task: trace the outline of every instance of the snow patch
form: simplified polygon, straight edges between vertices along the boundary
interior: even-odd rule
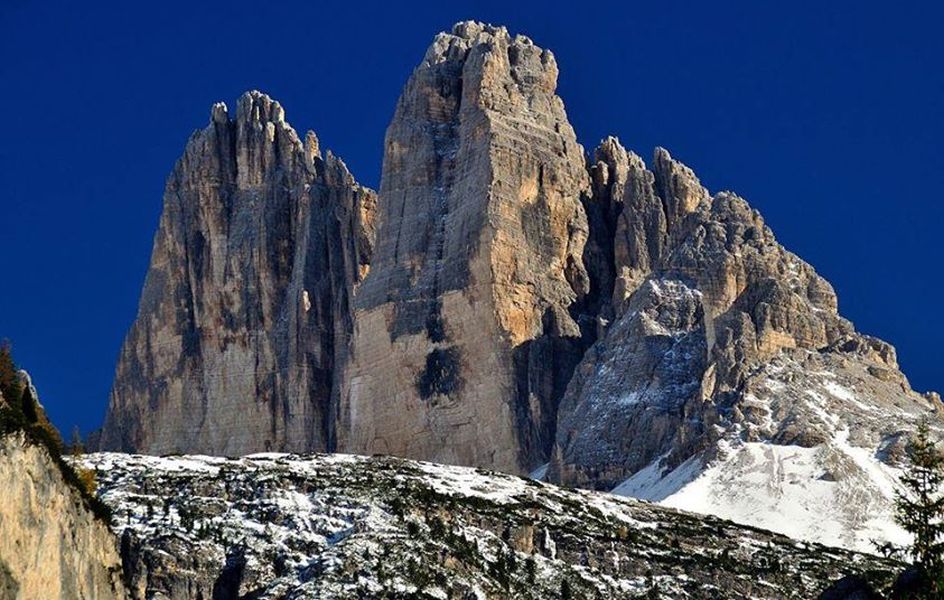
[[[613,489],[613,493],[656,502],[664,506],[722,517],[739,523],[765,528],[797,539],[851,548],[866,552],[875,552],[874,540],[888,540],[898,544],[907,543],[908,535],[893,522],[892,509],[898,471],[880,462],[870,450],[850,445],[847,428],[839,432],[831,443],[810,448],[761,442],[735,442],[722,451],[718,459],[704,466],[698,457],[692,457],[673,470],[664,473],[661,457]]]
[[[545,463],[532,471],[529,475],[530,478],[539,481],[545,481],[550,463]]]

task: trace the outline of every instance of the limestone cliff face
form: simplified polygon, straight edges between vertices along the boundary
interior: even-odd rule
[[[331,154],[323,158],[313,132],[302,141],[285,120],[281,105],[256,91],[241,96],[233,119],[223,104],[214,105],[210,125],[194,134],[166,184],[163,211],[136,320],[122,348],[101,441],[103,448],[163,453],[180,451],[231,454],[272,449],[303,451],[325,449],[331,432],[330,404],[335,387],[335,366],[351,330],[351,299],[354,288],[366,273],[372,246],[374,193],[358,185],[342,162]]]
[[[552,439],[557,403],[579,354],[580,329],[569,311],[589,290],[589,279],[581,257],[589,228],[581,201],[590,189],[583,154],[555,91],[558,71],[553,55],[522,36],[513,37],[504,29],[469,22],[437,37],[405,87],[387,134],[378,215],[377,246],[370,273],[356,296],[356,324],[342,386],[339,419],[339,448],[354,452],[379,452],[452,463],[471,464],[518,472],[545,461]]]
[[[0,436],[0,522],[0,597],[11,600],[47,599],[52,600],[110,600],[127,598],[122,576],[122,564],[116,546],[116,539],[106,523],[96,518],[84,504],[79,492],[67,484],[46,450],[27,441],[23,433],[13,433]]]
[[[737,196],[724,192],[711,197],[691,171],[660,148],[655,153],[651,172],[639,158],[610,137],[597,150],[593,167],[595,201],[609,207],[611,228],[599,234],[612,240],[606,268],[612,277],[609,313],[616,321],[601,341],[588,353],[573,380],[561,413],[559,476],[573,482],[610,485],[667,451],[666,444],[699,443],[717,417],[718,403],[732,403],[741,394],[744,381],[756,366],[788,349],[820,350],[855,334],[851,325],[837,314],[837,299],[830,285],[807,264],[778,245],[762,218]],[[612,449],[618,465],[596,463],[584,465],[577,456],[584,452],[597,455],[610,441],[622,450]],[[606,421],[613,434],[601,438],[584,425],[589,421]],[[603,399],[605,414],[598,414],[596,399]],[[651,399],[663,409],[654,413],[646,399]],[[619,418],[609,412],[613,405],[621,406]]]

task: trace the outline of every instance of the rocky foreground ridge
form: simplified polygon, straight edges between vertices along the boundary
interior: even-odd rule
[[[812,267],[779,245],[759,214],[734,193],[707,191],[692,170],[659,148],[648,163],[610,137],[588,156],[577,142],[556,89],[558,70],[552,53],[502,28],[467,21],[436,37],[405,87],[387,132],[379,195],[360,186],[339,159],[321,151],[315,134],[296,135],[279,104],[259,92],[246,93],[231,116],[223,104],[213,106],[210,125],[193,135],[166,186],[164,209],[137,318],[123,346],[99,446],[112,450],[236,455],[261,451],[381,453],[523,473],[539,470],[556,482],[629,494],[784,531],[802,538],[869,550],[872,539],[902,539],[889,519],[895,469],[908,433],[921,417],[942,431],[940,397],[912,392],[889,344],[860,333],[839,314],[835,291]]]
[[[199,598],[465,598],[633,598],[656,597],[723,598],[814,598],[841,578],[856,578],[858,586],[886,590],[900,566],[874,557],[810,544],[710,517],[701,517],[606,494],[569,490],[505,474],[383,457],[263,454],[234,459],[200,456],[155,457],[104,453],[83,456],[79,464],[98,471],[101,498],[113,509],[112,528],[120,538],[122,562],[132,598],[194,599]]]

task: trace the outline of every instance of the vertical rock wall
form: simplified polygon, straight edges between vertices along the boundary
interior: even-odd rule
[[[96,518],[84,504],[79,492],[68,485],[46,450],[28,442],[22,433],[0,435],[0,563],[0,597],[10,600],[114,600],[126,598],[116,540],[105,522]]]
[[[569,310],[590,288],[582,257],[588,227],[580,198],[590,190],[583,153],[556,94],[557,68],[553,55],[522,36],[511,37],[505,29],[463,22],[448,34],[439,34],[406,85],[386,137],[377,244],[371,272],[356,298],[356,326],[342,389],[339,448],[355,452],[384,452],[411,457],[520,471],[545,461],[553,436],[556,406],[568,378],[560,375],[579,358],[580,331]]]
[[[261,450],[324,451],[331,431],[331,399],[335,389],[335,364],[345,347],[351,327],[351,299],[354,288],[366,273],[372,246],[374,193],[358,185],[342,162],[330,154],[322,158],[315,135],[309,132],[304,142],[285,121],[282,106],[263,94],[251,91],[240,98],[233,120],[222,103],[214,106],[210,125],[194,134],[166,184],[163,211],[136,320],[122,348],[101,441],[102,448],[164,453],[192,452],[234,455]]]

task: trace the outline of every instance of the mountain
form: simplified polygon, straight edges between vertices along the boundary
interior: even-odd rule
[[[589,229],[580,199],[590,190],[584,155],[555,92],[558,71],[553,55],[522,36],[511,37],[505,29],[463,22],[449,34],[439,34],[405,86],[386,136],[376,247],[370,274],[355,297],[355,329],[342,382],[338,448],[354,452],[379,452],[523,473],[548,459],[558,401],[582,350],[580,329],[569,311],[590,286],[581,257]]]
[[[98,472],[101,498],[113,509],[112,527],[121,540],[122,560],[133,598],[320,598],[595,598],[692,597],[813,598],[839,580],[877,589],[887,589],[899,565],[875,557],[798,542],[776,534],[604,494],[566,489],[504,474],[392,458],[343,455],[298,456],[268,453],[234,459],[200,456],[156,457],[106,453],[82,456],[80,465]]]
[[[213,106],[210,125],[193,134],[166,184],[163,209],[136,320],[121,350],[107,416],[98,442],[102,447],[163,453],[183,451],[234,454],[267,449],[304,451],[323,450],[328,446],[337,363],[343,354],[352,326],[352,293],[364,276],[371,256],[376,195],[356,183],[342,161],[329,152],[323,157],[316,136],[310,132],[302,140],[285,120],[281,105],[260,92],[248,92],[239,99],[233,119],[222,102]]]
[[[904,540],[890,519],[893,482],[905,440],[919,419],[928,418],[937,436],[944,433],[940,397],[912,392],[889,343],[861,334],[839,314],[836,293],[812,267],[779,245],[759,214],[733,192],[708,192],[692,170],[659,148],[649,165],[612,136],[586,156],[556,94],[557,66],[552,53],[502,28],[466,21],[437,36],[406,83],[386,135],[379,196],[358,185],[339,159],[321,155],[314,133],[302,142],[285,120],[280,105],[257,91],[243,95],[232,120],[222,103],[213,107],[209,127],[193,135],[167,184],[163,213],[137,318],[124,344],[99,446],[113,450],[236,455],[262,451],[378,453],[520,473],[539,472],[554,482],[627,494],[774,529],[809,540],[868,550],[872,540]]]
[[[777,530],[800,538],[869,550],[873,539],[906,541],[902,531],[892,524],[891,510],[897,473],[892,466],[900,459],[909,435],[921,418],[929,417],[940,434],[942,410],[940,396],[915,394],[898,368],[894,347],[858,332],[838,314],[835,291],[812,267],[779,245],[759,214],[733,192],[707,193],[692,171],[658,148],[650,168],[611,137],[596,150],[592,167],[595,210],[606,215],[606,240],[613,243],[603,270],[616,275],[602,303],[611,323],[575,371],[559,410],[557,436],[549,478],[562,483],[606,489]]]

